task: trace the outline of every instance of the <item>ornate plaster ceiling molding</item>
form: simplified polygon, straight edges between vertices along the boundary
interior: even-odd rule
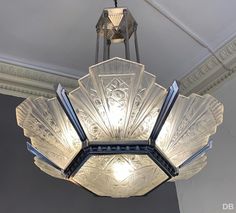
[[[204,62],[199,65],[191,72],[181,79],[180,78],[181,87],[180,92],[185,95],[188,95],[192,93],[197,93],[203,95],[203,94],[211,92],[218,87],[236,72],[236,37],[216,51],[215,55],[231,70],[226,70],[218,60],[213,56],[208,57]]]
[[[60,83],[69,91],[77,87],[77,79],[70,77],[65,77],[43,71],[12,64],[3,62],[0,62],[0,93],[25,98],[29,96],[43,96],[49,98],[55,96],[55,86]],[[217,51],[216,54],[221,61],[228,67],[231,68],[231,72],[225,69],[214,56],[211,56],[198,66],[191,72],[181,79],[180,78],[181,87],[180,92],[185,95],[190,95],[188,94],[195,93],[202,94],[211,92],[232,76],[232,74],[236,72],[236,37],[229,42]]]
[[[42,71],[11,64],[3,62],[0,62],[0,93],[25,98],[31,96],[35,97],[39,96],[43,96],[49,98],[55,96],[55,86],[60,83],[66,87],[69,91],[77,87],[77,79],[73,78],[60,76],[56,74],[53,74]]]

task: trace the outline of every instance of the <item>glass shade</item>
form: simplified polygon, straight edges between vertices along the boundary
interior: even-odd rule
[[[185,180],[189,179],[202,170],[207,164],[207,156],[205,155],[203,155],[201,156],[192,162],[183,167],[179,169],[179,175],[171,179],[170,181]]]
[[[102,141],[107,140],[117,142],[117,140],[144,140],[149,138],[151,132],[165,97],[167,93],[166,89],[155,83],[155,76],[144,71],[144,66],[140,64],[122,59],[118,58],[114,58],[112,59],[90,67],[90,74],[79,80],[79,87],[70,93],[69,97],[74,108],[79,118],[90,141]]]
[[[39,158],[38,157],[34,157],[34,161],[35,165],[39,167],[42,171],[53,177],[60,179],[64,179],[66,180],[65,176],[63,175],[61,171],[57,169],[45,162]]]
[[[82,186],[88,189],[92,192],[100,196],[121,197],[138,196],[143,195],[162,183],[169,179],[169,176],[161,170],[159,166],[154,162],[146,155],[119,154],[121,155],[101,155],[91,156],[85,163],[79,171],[74,175],[73,180]]]
[[[69,120],[60,105],[56,98],[48,99],[41,97],[36,99],[30,98],[27,99],[16,108],[16,113],[18,125],[24,129],[25,136],[30,138],[33,146],[56,165],[61,168],[64,169],[77,153],[81,150],[82,144]]]
[[[207,144],[211,135],[215,133],[217,127],[223,120],[223,105],[217,100],[213,97],[209,95],[200,96],[196,94],[193,94],[189,97],[179,96],[164,125],[156,141],[156,145],[168,158],[176,167],[180,166],[183,162]]]
[[[18,125],[24,129],[24,134],[31,139],[32,146],[61,169],[55,168],[39,158],[35,157],[35,164],[42,170],[48,174],[61,179],[67,179],[60,171],[64,172],[77,156],[83,155],[85,148],[93,146],[106,144],[111,145],[137,143],[145,141],[147,146],[150,135],[157,120],[159,113],[167,94],[167,90],[161,86],[155,83],[155,76],[145,71],[142,64],[118,58],[114,58],[89,67],[89,74],[79,80],[79,87],[70,92],[68,96],[76,114],[88,138],[82,149],[82,143],[73,127],[56,98],[51,99],[39,98],[35,99],[29,98],[17,107],[16,111]],[[213,97],[209,95],[200,96],[193,93],[190,97],[179,95],[154,144],[156,151],[160,152],[177,168],[183,165],[179,170],[179,176],[172,179],[173,180],[189,178],[201,170],[206,164],[206,157],[205,153],[188,164],[182,164],[207,144],[210,136],[215,133],[217,126],[223,121],[223,105]],[[135,150],[135,153],[130,153],[126,147],[126,154],[112,153],[105,155],[91,155],[83,165],[77,165],[78,169],[68,178],[78,184],[101,196],[124,197],[143,195],[170,178],[148,155],[144,155]]]

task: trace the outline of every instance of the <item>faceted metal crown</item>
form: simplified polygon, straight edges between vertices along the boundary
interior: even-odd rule
[[[97,32],[101,34],[100,35],[104,36],[108,39],[113,43],[119,43],[124,41],[126,32],[126,27],[128,27],[128,34],[129,38],[131,37],[137,26],[137,23],[130,12],[127,8],[107,8],[105,9],[104,9],[102,14],[96,26]],[[127,26],[126,24],[127,21]]]

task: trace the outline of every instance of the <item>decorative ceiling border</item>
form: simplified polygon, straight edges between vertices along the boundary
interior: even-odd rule
[[[188,74],[181,79],[180,80],[180,92],[185,95],[188,95],[192,93],[197,93],[202,95],[206,93],[210,93],[211,92],[218,87],[232,76],[232,74],[236,72],[236,37],[227,43],[222,47],[216,51],[215,55],[220,59],[222,63],[231,70],[226,70],[218,60],[213,56],[208,57],[207,59]]]
[[[4,62],[0,62],[0,93],[25,98],[31,96],[35,97],[42,96],[50,98],[55,96],[55,86],[60,83],[69,91],[77,87],[78,86],[77,79],[70,77],[64,77],[56,74],[48,73],[39,69],[38,70],[8,63]],[[217,56],[230,70],[226,70],[219,62],[214,56],[211,56],[198,66],[192,71],[181,79],[180,80],[180,92],[185,95],[193,93],[203,94],[211,92],[232,76],[232,74],[236,72],[236,37],[221,48],[215,53]]]
[[[30,96],[36,97],[43,96],[48,98],[55,97],[55,87],[60,83],[69,91],[78,86],[77,79],[73,78],[60,76],[56,74],[53,74],[42,71],[21,66],[7,63],[3,62],[0,62],[0,93],[19,97],[26,98]]]

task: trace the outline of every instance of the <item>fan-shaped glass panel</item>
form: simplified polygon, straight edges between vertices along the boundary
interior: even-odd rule
[[[59,167],[63,169],[68,165],[73,158],[81,149],[82,145],[80,140],[77,134],[74,129],[60,105],[56,98],[48,99],[41,97],[36,99],[30,98],[27,99],[16,108],[16,113],[18,125],[24,129],[25,136],[30,138],[33,146],[46,157]]]
[[[161,149],[170,160],[176,167],[180,166],[181,164],[199,150],[207,144],[211,135],[215,133],[217,127],[223,120],[223,105],[217,100],[213,97],[209,95],[200,96],[192,93],[191,97],[179,96],[162,129],[156,141],[157,148]]]
[[[73,180],[82,186],[88,189],[94,193],[101,196],[121,197],[138,196],[143,195],[151,190],[165,181],[170,178],[160,169],[161,168],[146,155],[118,154],[120,155],[103,155],[91,156],[74,176]]]

